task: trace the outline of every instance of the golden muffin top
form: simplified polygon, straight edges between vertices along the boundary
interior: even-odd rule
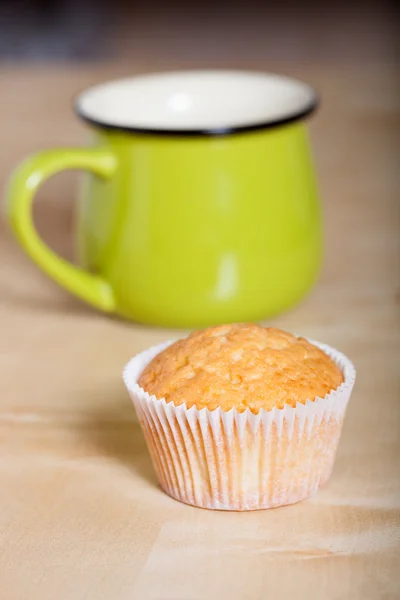
[[[143,389],[158,399],[164,398],[167,402],[172,401],[176,406],[185,403],[189,409],[193,404],[199,409],[206,407],[210,410],[220,407],[224,412],[234,408],[241,412],[248,408],[255,414],[261,409],[270,410],[274,407],[283,408],[286,403],[292,406],[321,397],[334,390],[343,382],[342,372],[332,359],[324,352],[303,338],[298,338],[279,329],[262,327],[255,324],[234,324],[217,326],[194,332],[186,338],[176,342],[160,353],[145,367],[138,382]]]

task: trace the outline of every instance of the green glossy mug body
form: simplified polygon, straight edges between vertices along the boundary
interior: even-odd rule
[[[9,214],[16,235],[31,256],[46,272],[71,291],[97,307],[143,323],[167,326],[193,327],[233,321],[259,320],[282,311],[300,299],[309,289],[316,277],[321,259],[321,218],[307,133],[301,118],[272,127],[249,128],[218,135],[185,135],[95,127],[92,148],[77,150],[55,150],[29,159],[14,176],[9,197]],[[82,269],[77,269],[55,256],[40,242],[29,219],[30,201],[39,182],[60,168],[87,168],[96,174],[87,175],[79,206],[77,227],[79,256]]]

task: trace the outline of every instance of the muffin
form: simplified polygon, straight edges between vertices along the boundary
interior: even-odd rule
[[[354,367],[346,357],[325,345],[311,342],[282,331],[253,324],[234,324],[214,327],[194,332],[185,339],[152,348],[131,360],[124,371],[124,379],[137,411],[161,486],[169,495],[183,502],[206,508],[233,510],[247,510],[274,507],[299,501],[313,494],[330,476],[346,408],[355,379]]]

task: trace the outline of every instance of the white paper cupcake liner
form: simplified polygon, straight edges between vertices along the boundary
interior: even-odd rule
[[[203,508],[227,510],[250,510],[270,508],[297,502],[314,494],[328,479],[332,470],[345,412],[355,380],[355,368],[348,358],[333,348],[318,342],[312,342],[328,354],[343,372],[344,380],[338,389],[321,398],[291,407],[287,405],[282,409],[262,410],[256,415],[248,409],[241,414],[235,409],[225,412],[218,408],[212,411],[205,408],[200,410],[193,406],[188,409],[185,404],[178,406],[150,395],[141,388],[137,382],[145,366],[160,352],[173,342],[169,341],[151,348],[134,357],[125,367],[123,378],[137,412],[161,486],[167,494],[180,501]]]

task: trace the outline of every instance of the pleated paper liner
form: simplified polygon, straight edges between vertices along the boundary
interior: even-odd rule
[[[335,361],[344,375],[344,382],[334,391],[321,398],[291,407],[287,405],[282,409],[262,410],[256,415],[248,409],[241,414],[233,408],[229,411],[187,408],[185,404],[177,406],[149,395],[137,383],[144,368],[154,357],[172,343],[168,342],[151,348],[134,357],[125,368],[123,378],[137,412],[160,484],[165,492],[179,501],[204,508],[227,510],[249,510],[264,509],[294,503],[311,496],[328,480],[332,470],[346,409],[355,380],[355,368],[346,356],[327,345],[312,341]]]

